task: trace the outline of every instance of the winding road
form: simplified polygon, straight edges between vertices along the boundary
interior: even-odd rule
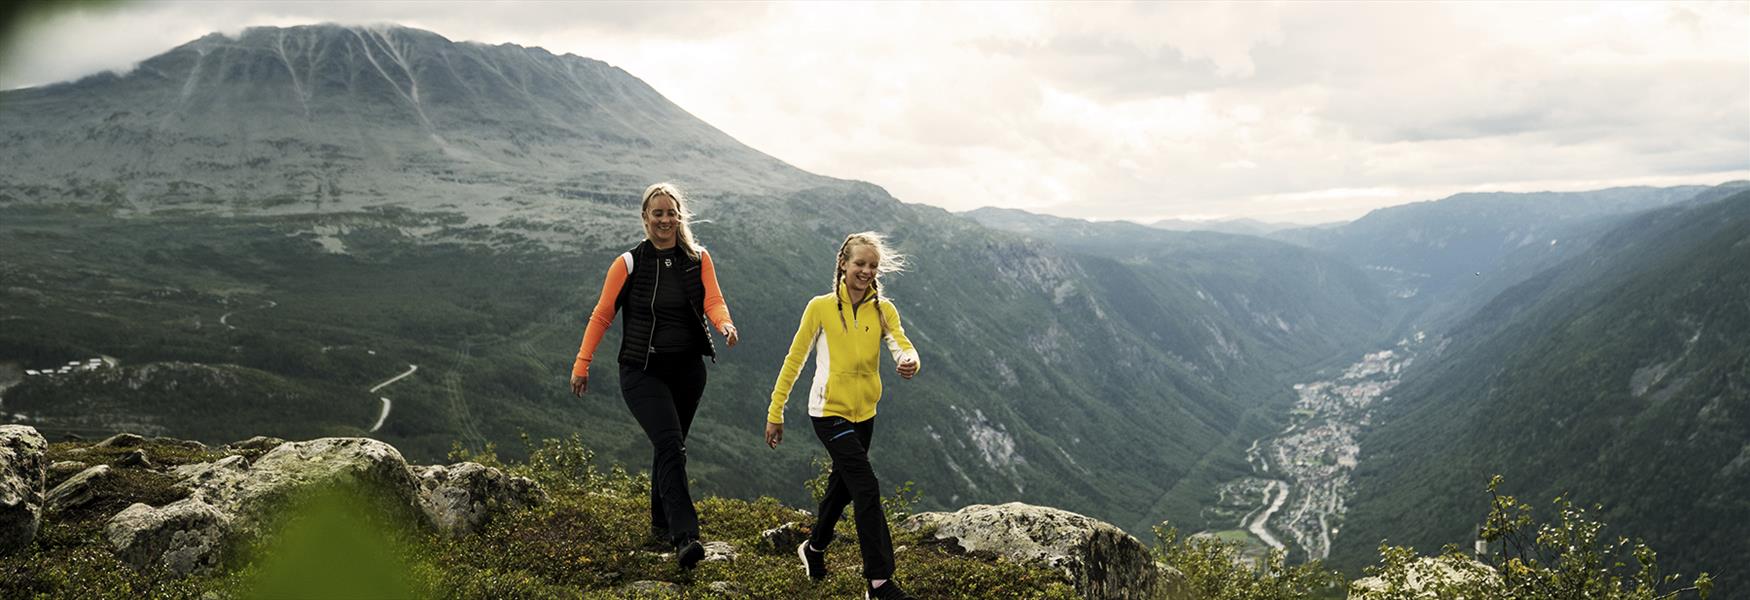
[[[386,397],[380,397],[382,404],[380,415],[376,422],[367,432],[376,433],[384,423],[392,408],[392,400]],[[368,391],[375,393],[380,389],[411,375],[418,370],[418,365],[410,364],[408,370],[375,386]]]

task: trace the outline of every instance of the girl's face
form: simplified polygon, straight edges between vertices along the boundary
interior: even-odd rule
[[[844,277],[847,288],[854,296],[866,294],[877,277],[880,258],[874,247],[864,244],[850,246],[847,257],[841,262],[840,267],[844,272]]]
[[[675,201],[666,194],[659,194],[652,197],[643,215],[643,220],[648,239],[658,248],[665,249],[673,246],[677,242],[676,233],[679,223],[679,217]]]

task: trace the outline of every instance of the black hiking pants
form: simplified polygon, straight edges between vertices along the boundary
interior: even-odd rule
[[[827,450],[832,462],[826,495],[817,510],[817,518],[810,540],[815,549],[825,550],[833,539],[835,526],[841,518],[847,505],[854,505],[856,530],[866,579],[890,579],[894,572],[894,559],[890,533],[880,501],[881,495],[878,481],[868,458],[868,451],[874,428],[874,418],[855,423],[840,417],[811,418],[815,432]]]
[[[651,527],[653,531],[667,530],[670,543],[677,546],[698,538],[698,519],[688,487],[685,441],[706,384],[706,370],[701,357],[696,354],[653,354],[644,368],[622,364],[620,370],[621,388],[625,402],[653,446],[654,454],[651,470]]]

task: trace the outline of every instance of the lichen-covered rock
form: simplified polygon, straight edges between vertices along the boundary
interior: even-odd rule
[[[1493,568],[1478,561],[1460,556],[1443,555],[1439,556],[1422,556],[1407,564],[1405,571],[1359,579],[1350,584],[1348,599],[1367,600],[1382,598],[1427,598],[1431,600],[1450,596],[1448,588],[1470,584],[1479,580],[1498,581],[1498,575]]]
[[[276,437],[262,436],[255,436],[241,441],[230,443],[227,446],[233,449],[238,450],[262,452],[267,452],[286,442],[285,440]]]
[[[810,536],[797,522],[788,522],[777,527],[763,531],[760,535],[760,550],[767,552],[781,554],[795,553],[797,546]]]
[[[44,502],[46,476],[45,451],[48,443],[33,427],[18,425],[0,425],[0,555],[8,554],[27,547],[31,544],[40,525]]]
[[[55,461],[48,465],[46,474],[48,479],[52,480],[57,478],[79,473],[90,467],[88,463],[77,461]]]
[[[96,444],[95,447],[114,448],[129,448],[139,446],[145,444],[145,438],[137,434],[125,433],[118,433]]]
[[[498,514],[541,504],[548,500],[545,492],[530,479],[506,475],[500,470],[472,462],[465,462],[446,466],[415,466],[410,469],[419,482],[420,507],[435,527],[449,535],[462,535],[476,532]]]
[[[158,509],[136,504],[111,520],[108,531],[112,547],[130,557],[129,563],[141,566],[157,563],[179,568],[202,569],[221,559],[207,555],[228,547],[209,538],[217,536],[225,542],[238,535],[257,535],[291,496],[319,485],[356,485],[386,493],[392,500],[414,510],[418,505],[416,484],[401,453],[387,443],[363,438],[325,438],[303,442],[289,442],[278,445],[252,463],[237,455],[210,463],[180,466],[172,471],[190,491],[189,497]],[[133,531],[139,527],[180,528],[189,523],[199,524],[200,535],[162,535],[147,531]],[[143,537],[152,542],[142,546],[130,541]],[[133,543],[124,551],[123,542]]]
[[[732,545],[727,542],[719,541],[710,541],[702,544],[706,554],[702,562],[733,562],[738,556],[738,554]]]
[[[1113,525],[1069,511],[1017,503],[998,505],[972,505],[952,513],[933,512],[914,515],[900,526],[907,531],[933,530],[933,539],[971,553],[989,553],[1020,563],[1042,565],[1063,570],[1083,597],[1093,599],[1130,599],[1185,598],[1182,579],[1177,572],[1157,563],[1145,545]]]
[[[114,464],[121,467],[139,468],[146,469],[155,469],[156,466],[142,449],[135,449],[119,457],[115,460]]]
[[[227,538],[229,518],[218,510],[195,498],[189,498],[159,508],[137,503],[128,507],[111,519],[105,530],[106,537],[119,558],[138,568],[160,566],[177,575],[185,575],[216,566],[222,558],[222,551]]]
[[[96,484],[107,478],[112,476],[112,468],[108,465],[95,465],[76,474],[47,492],[45,502],[49,510],[63,510],[83,506],[97,499]]]

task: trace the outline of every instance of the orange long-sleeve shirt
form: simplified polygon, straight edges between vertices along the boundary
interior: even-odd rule
[[[572,371],[573,376],[586,376],[596,348],[611,325],[616,312],[615,302],[629,275],[626,253],[614,259],[608,271],[597,303],[590,316]],[[705,292],[703,306],[706,317],[717,327],[733,323],[720,290],[712,258],[708,252],[700,251],[701,266],[700,274]]]

